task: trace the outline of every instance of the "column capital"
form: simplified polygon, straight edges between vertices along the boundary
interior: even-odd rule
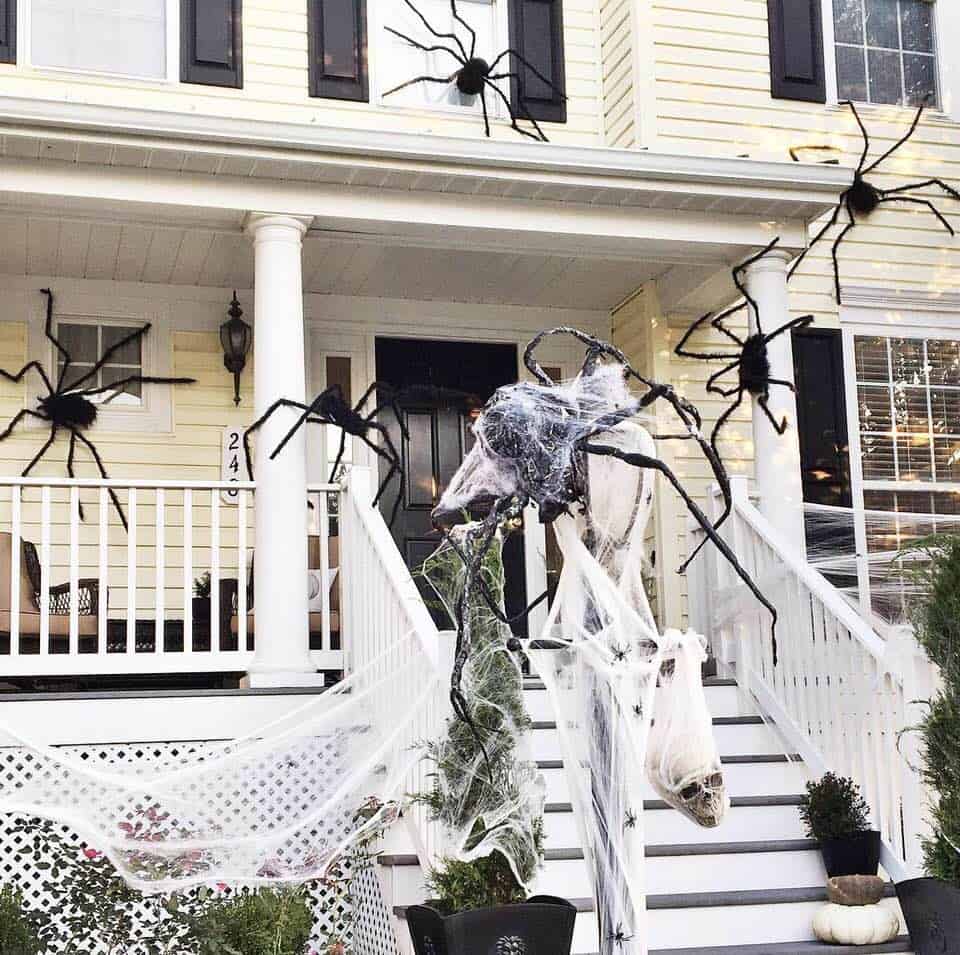
[[[252,237],[256,237],[263,228],[270,227],[294,231],[302,238],[310,227],[314,218],[310,216],[298,216],[280,213],[248,212],[244,220],[243,227],[245,232]]]
[[[781,248],[774,248],[758,259],[746,266],[742,266],[748,274],[755,274],[763,272],[771,272],[776,273],[785,271],[787,265],[794,257],[793,253]]]

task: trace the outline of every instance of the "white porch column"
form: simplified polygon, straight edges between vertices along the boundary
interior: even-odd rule
[[[778,434],[758,403],[753,399],[753,430],[756,480],[760,499],[759,508],[788,544],[796,547],[801,554],[805,552],[801,463],[797,422],[796,396],[788,387],[771,385],[768,406],[775,421],[787,420],[787,430],[782,436]],[[789,320],[787,269],[790,254],[774,249],[746,269],[746,286],[759,307],[764,331],[768,334]],[[770,377],[794,383],[793,355],[790,334],[782,334],[769,344]],[[750,332],[756,332],[756,317],[750,308]]]
[[[247,680],[250,686],[290,686],[319,682],[309,657],[306,434],[302,428],[273,461],[268,457],[300,413],[293,409],[278,409],[256,434],[255,477],[256,489],[254,604],[256,625],[255,654]],[[308,226],[307,220],[286,215],[250,214],[245,229],[254,242],[255,266],[254,401],[256,417],[261,416],[278,397],[304,402],[306,394],[302,269],[302,240]]]

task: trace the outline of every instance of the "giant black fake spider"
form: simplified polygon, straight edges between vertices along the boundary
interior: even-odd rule
[[[673,350],[677,356],[707,361],[723,361],[726,365],[708,377],[705,391],[726,398],[734,397],[734,402],[719,415],[710,434],[710,446],[719,458],[718,439],[719,433],[742,403],[745,393],[753,396],[777,433],[783,435],[787,427],[786,418],[779,422],[774,418],[768,406],[771,386],[776,385],[795,391],[795,385],[788,380],[772,378],[768,350],[769,343],[780,335],[809,326],[815,320],[812,314],[793,319],[768,333],[764,333],[759,308],[743,281],[743,275],[748,267],[769,253],[780,241],[776,237],[763,250],[732,269],[733,281],[743,297],[742,302],[718,313],[707,313],[690,326]],[[690,350],[687,346],[689,339],[707,323],[726,337],[738,350],[702,352]],[[757,330],[743,338],[723,324],[726,319],[749,306],[753,310]],[[737,374],[737,384],[725,388],[718,384],[718,379],[734,370]],[[714,526],[719,527],[731,513],[731,501],[725,497],[723,511]],[[687,567],[706,542],[706,537],[686,559],[683,568]]]
[[[331,483],[336,479],[346,447],[347,434],[357,437],[388,465],[388,470],[377,491],[373,504],[377,505],[395,475],[399,475],[399,491],[391,513],[390,524],[394,523],[400,503],[404,496],[405,482],[400,456],[385,425],[375,419],[387,408],[391,408],[396,416],[403,438],[407,437],[406,427],[397,405],[396,393],[389,386],[373,381],[355,405],[351,407],[338,384],[332,385],[322,391],[308,404],[285,398],[277,399],[244,433],[244,448],[248,473],[252,479],[253,473],[249,436],[256,431],[280,408],[294,408],[303,412],[270,454],[270,460],[275,459],[299,429],[307,423],[333,425],[341,429],[341,438],[337,455],[332,467],[329,479]],[[371,396],[378,391],[389,396],[367,413],[363,410]],[[382,440],[382,445],[370,438],[370,431],[376,432]]]
[[[863,138],[863,149],[850,186],[842,192],[830,217],[790,268],[789,274],[791,278],[810,251],[839,220],[841,211],[846,210],[848,221],[833,241],[832,254],[836,299],[838,304],[842,304],[838,257],[839,246],[848,233],[858,224],[858,217],[868,217],[883,203],[908,203],[926,207],[953,237],[955,230],[930,200],[903,194],[909,191],[937,185],[954,199],[960,201],[960,193],[941,179],[933,178],[890,189],[881,189],[865,178],[910,139],[919,125],[926,103],[921,104],[907,132],[891,147],[878,158],[867,164],[871,144],[867,130],[853,102],[848,100],[840,103],[850,107]]]
[[[418,83],[430,83],[447,85],[454,83],[463,95],[480,97],[487,138],[491,135],[486,95],[489,90],[504,103],[511,119],[511,127],[521,134],[538,141],[547,142],[547,137],[528,109],[521,94],[517,93],[516,108],[496,83],[502,80],[520,80],[519,74],[514,70],[496,72],[498,66],[505,57],[512,57],[544,83],[559,97],[564,95],[516,49],[508,48],[489,62],[476,54],[477,36],[475,31],[459,14],[455,0],[450,0],[453,18],[467,30],[471,37],[469,50],[455,32],[445,33],[436,30],[410,0],[403,0],[433,36],[439,40],[450,40],[454,46],[442,44],[425,45],[389,26],[386,30],[417,49],[427,53],[441,51],[450,55],[459,65],[458,69],[445,77],[418,76],[396,86],[382,94],[387,96]],[[535,133],[518,126],[519,117],[529,121],[535,129]]]
[[[7,439],[25,417],[32,417],[50,425],[50,433],[46,441],[22,472],[23,477],[27,477],[54,443],[61,429],[69,433],[70,439],[66,467],[70,479],[75,477],[74,464],[78,441],[89,450],[103,479],[109,478],[97,448],[84,433],[97,421],[98,406],[92,399],[112,392],[105,402],[123,391],[124,387],[131,384],[192,384],[196,379],[146,376],[140,374],[130,375],[102,386],[84,387],[120,351],[131,343],[140,341],[152,327],[149,323],[129,334],[106,349],[93,366],[66,384],[73,360],[68,350],[53,333],[54,296],[50,289],[41,289],[42,294],[48,296],[44,334],[55,348],[62,362],[55,388],[41,362],[34,360],[29,362],[14,375],[0,368],[0,377],[18,384],[31,369],[37,372],[47,390],[47,395],[38,397],[38,410],[24,409],[17,413],[0,435],[0,441]],[[113,488],[107,490],[125,529],[127,521],[119,500]],[[80,514],[82,520],[84,511],[81,505]]]

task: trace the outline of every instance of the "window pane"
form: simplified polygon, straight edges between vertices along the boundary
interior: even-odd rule
[[[934,49],[933,44],[932,18],[933,4],[924,0],[901,0],[901,33],[904,50],[932,53]]]
[[[933,430],[938,433],[960,435],[960,389],[932,389],[931,394],[931,407],[933,418]]]
[[[954,438],[935,438],[936,477],[938,481],[960,482],[960,439]]]
[[[837,43],[863,44],[862,0],[833,0],[835,39]]]
[[[898,479],[904,481],[915,481],[932,480],[933,476],[930,440],[926,435],[913,434],[897,437]]]
[[[889,377],[887,346],[887,339],[879,337],[856,337],[855,342],[855,357],[857,381],[863,381],[888,383]]]
[[[899,42],[897,6],[897,0],[866,0],[866,29],[867,45],[872,46],[899,49]]]
[[[96,325],[60,322],[54,333],[69,355],[71,362],[95,363],[98,357],[98,337]]]
[[[863,462],[863,478],[869,480],[896,480],[896,474],[894,466],[893,441],[890,436],[863,435],[861,439],[861,443]]]
[[[93,368],[93,364],[79,363],[71,363],[63,383],[63,387],[67,389],[72,388],[84,378]],[[92,377],[83,381],[83,387],[96,387],[99,383],[98,377]],[[62,366],[62,362],[59,362],[57,371],[58,377]]]
[[[858,385],[860,426],[863,431],[878,432],[888,432],[892,430],[891,419],[891,408],[889,387],[885,386]]]
[[[930,340],[927,344],[927,350],[930,380],[932,385],[940,384],[949,385],[960,385],[960,342],[950,341]]]
[[[909,53],[905,53],[903,57],[906,95],[905,104],[911,106],[917,106],[925,102],[932,106],[936,106],[936,90],[935,61],[933,57],[928,55]]]
[[[895,388],[893,398],[897,430],[902,433],[920,433],[927,434],[929,430],[929,423],[927,403],[927,393],[925,388],[909,387],[911,388]]]
[[[34,65],[162,78],[166,73],[166,43],[165,0],[31,0],[31,54]]]
[[[898,104],[902,97],[902,83],[900,53],[868,49],[869,89],[869,101],[873,103],[892,104]]]
[[[109,361],[111,365],[118,364],[135,366],[140,367],[142,335],[120,348],[110,356]],[[109,349],[138,330],[134,327],[102,326],[102,355],[106,355]]]
[[[891,363],[894,382],[903,384],[916,385],[921,385],[925,383],[925,366],[923,346],[923,341],[916,339],[892,339],[890,343],[891,353]]]
[[[836,50],[838,85],[838,92],[840,99],[849,99],[857,101],[867,101],[867,91],[864,50],[859,47],[836,46]]]

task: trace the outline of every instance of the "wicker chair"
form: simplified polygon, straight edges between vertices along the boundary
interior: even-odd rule
[[[21,539],[21,551],[19,581],[19,615],[20,653],[40,653],[40,637],[41,565],[36,546],[30,541]],[[89,652],[96,649],[96,640],[98,631],[99,581],[94,578],[79,579],[77,586],[79,616],[78,627],[81,651]],[[49,587],[49,650],[54,653],[67,651],[70,631],[70,584],[66,583]],[[10,653],[11,601],[12,533],[0,531],[0,653]]]

